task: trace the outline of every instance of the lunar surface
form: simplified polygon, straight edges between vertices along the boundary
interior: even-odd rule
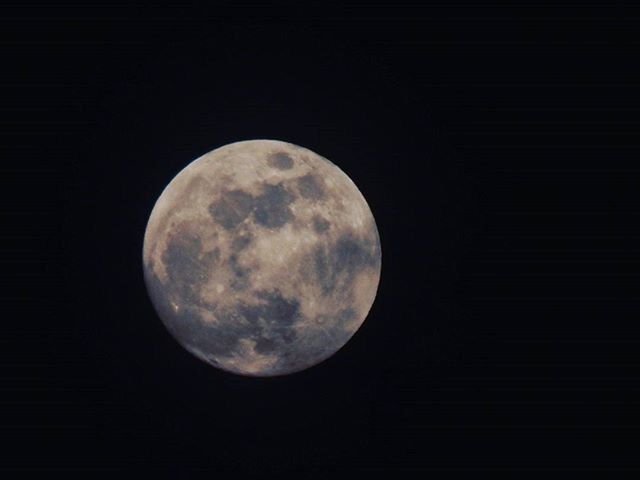
[[[351,338],[364,321],[374,301],[380,277],[381,259],[380,240],[373,216],[364,198],[350,178],[330,161],[307,149],[285,142],[269,140],[253,140],[229,144],[206,154],[192,162],[172,180],[159,197],[150,216],[144,237],[143,262],[145,280],[152,303],[164,324],[177,341],[192,354],[215,367],[242,375],[261,376],[283,375],[308,368],[330,357]]]

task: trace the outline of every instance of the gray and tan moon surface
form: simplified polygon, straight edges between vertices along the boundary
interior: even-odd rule
[[[144,238],[143,263],[146,286],[156,311],[171,334],[189,352],[215,367],[242,375],[259,376],[283,375],[306,369],[328,358],[345,345],[363,323],[373,303],[380,279],[381,257],[380,241],[374,218],[366,201],[350,178],[330,161],[307,149],[290,143],[271,140],[249,140],[230,144],[212,151],[193,161],[172,180],[159,197],[149,218]]]

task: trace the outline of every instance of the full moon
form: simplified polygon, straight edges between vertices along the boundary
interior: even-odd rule
[[[303,147],[276,140],[251,140],[233,143],[214,150],[196,159],[177,174],[160,195],[151,213],[144,236],[143,267],[146,286],[155,310],[170,333],[184,348],[200,359],[218,368],[241,375],[258,376],[284,375],[309,368],[328,358],[345,345],[363,323],[373,303],[380,279],[381,259],[380,239],[373,215],[362,194],[346,174],[327,159]]]

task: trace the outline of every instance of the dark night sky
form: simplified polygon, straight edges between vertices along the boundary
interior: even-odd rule
[[[16,7],[3,14],[3,99],[6,158],[18,159],[5,169],[10,183],[28,182],[4,209],[20,226],[4,234],[14,245],[4,256],[17,269],[10,284],[22,287],[5,302],[5,317],[13,325],[3,344],[5,434],[12,440],[0,468],[111,471],[158,470],[177,475],[201,469],[252,473],[514,468],[528,470],[639,468],[638,441],[640,306],[638,299],[640,227],[638,94],[640,41],[636,11],[612,7],[556,8],[344,8],[340,10],[228,7],[193,14],[183,7],[162,7],[139,3],[130,7]],[[280,139],[305,146],[332,160],[352,178],[367,199],[376,218],[382,242],[383,268],[378,295],[367,321],[346,347],[320,366],[286,377],[253,380],[218,371],[189,355],[170,336],[156,316],[144,288],[141,260],[143,232],[153,204],[169,180],[191,160],[225,143],[254,138]]]

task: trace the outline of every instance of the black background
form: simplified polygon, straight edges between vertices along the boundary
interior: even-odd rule
[[[66,7],[8,7],[3,23],[4,99],[7,183],[26,186],[10,197],[4,209],[20,226],[6,229],[5,237],[14,243],[3,255],[18,267],[3,284],[21,287],[5,301],[5,323],[12,327],[4,340],[3,432],[10,444],[3,454],[3,469],[161,471],[175,476],[201,469],[242,473],[388,471],[446,469],[609,470],[639,467],[638,432],[639,250],[638,17],[632,9],[601,5],[573,9],[556,7],[344,7],[340,9],[244,6],[189,10],[185,6]],[[155,314],[143,285],[141,252],[144,229],[155,200],[174,175],[195,158],[223,144],[254,138],[280,139],[304,146],[332,160],[354,180],[372,207],[382,240],[383,268],[377,299],[365,324],[344,348],[320,366],[290,376],[264,379],[246,378],[215,370],[188,354],[172,339]]]

